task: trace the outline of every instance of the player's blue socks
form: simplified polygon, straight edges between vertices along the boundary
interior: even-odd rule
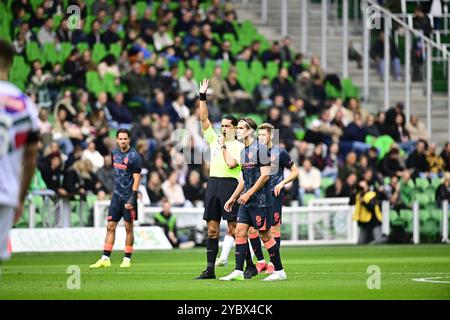
[[[236,265],[235,270],[238,270],[243,271],[244,262],[249,254],[251,260],[251,256],[249,246],[246,237],[240,238],[236,237],[236,244],[235,251]]]
[[[249,234],[250,242],[256,257],[257,257],[257,260],[260,261],[264,260],[264,256],[262,250],[261,241],[259,237],[259,233],[258,232],[256,233]]]
[[[276,271],[282,270],[283,268],[281,261],[281,259],[279,249],[274,238],[271,238],[270,240],[264,243],[264,244],[266,248],[269,253],[271,262],[272,262]]]
[[[219,250],[218,239],[211,238],[207,238],[207,244],[206,242],[207,250],[207,270],[212,271],[214,271],[215,261]]]

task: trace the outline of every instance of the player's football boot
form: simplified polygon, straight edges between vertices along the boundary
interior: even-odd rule
[[[250,266],[247,266],[244,272],[244,279],[250,279],[255,276],[258,275],[258,271],[256,266],[254,265]]]
[[[228,262],[227,260],[217,259],[215,263],[216,268],[217,267],[225,266],[229,263]]]
[[[197,280],[212,279],[216,279],[216,277],[214,271],[210,271],[207,269],[200,274],[200,275],[193,279]]]
[[[131,266],[131,260],[129,259],[123,259],[122,264],[121,262],[120,268],[130,268]]]
[[[99,259],[97,262],[91,265],[90,266],[91,269],[102,268],[109,268],[111,266],[111,262],[110,259]]]
[[[265,271],[266,274],[271,274],[275,271],[274,266],[272,262],[270,262],[267,267]]]
[[[286,280],[287,278],[287,276],[284,270],[279,270],[281,271],[276,271],[267,277],[261,280],[264,281],[275,281]]]
[[[240,281],[244,280],[244,277],[243,272],[237,271],[236,270],[227,276],[223,277],[222,277],[218,280],[227,281]]]
[[[260,273],[261,273],[267,269],[268,265],[264,262],[257,262],[256,264],[256,268],[259,274]]]

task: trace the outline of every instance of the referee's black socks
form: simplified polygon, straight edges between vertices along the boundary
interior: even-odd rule
[[[215,262],[218,252],[219,247],[217,238],[207,238],[207,244],[206,242],[207,250],[207,270],[210,271],[214,271]]]

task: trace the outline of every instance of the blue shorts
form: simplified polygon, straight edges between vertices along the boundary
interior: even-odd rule
[[[269,230],[272,225],[273,221],[272,207],[259,207],[255,205],[251,204],[249,205],[244,205],[240,206],[238,213],[237,222],[246,224],[253,227],[258,230],[262,231]]]
[[[132,222],[138,219],[137,207],[130,210],[126,209],[125,208],[126,201],[115,195],[113,195],[113,196],[110,203],[107,220],[116,222],[120,221],[123,216],[124,220],[128,222]]]
[[[277,226],[281,225],[282,204],[282,196],[281,194],[277,197],[273,196],[272,206],[273,222],[273,226]]]

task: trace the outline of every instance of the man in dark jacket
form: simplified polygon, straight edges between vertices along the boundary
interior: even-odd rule
[[[169,241],[173,247],[178,247],[179,243],[179,240],[177,235],[176,216],[172,215],[170,203],[164,198],[162,208],[164,209],[159,213],[155,214],[154,218],[155,224],[163,229],[166,236]]]
[[[406,167],[414,170],[413,173],[413,178],[414,178],[418,177],[420,173],[425,173],[429,172],[430,169],[429,164],[427,160],[425,152],[426,152],[427,148],[426,142],[423,140],[419,140],[416,146],[416,148],[408,157],[406,163]]]

